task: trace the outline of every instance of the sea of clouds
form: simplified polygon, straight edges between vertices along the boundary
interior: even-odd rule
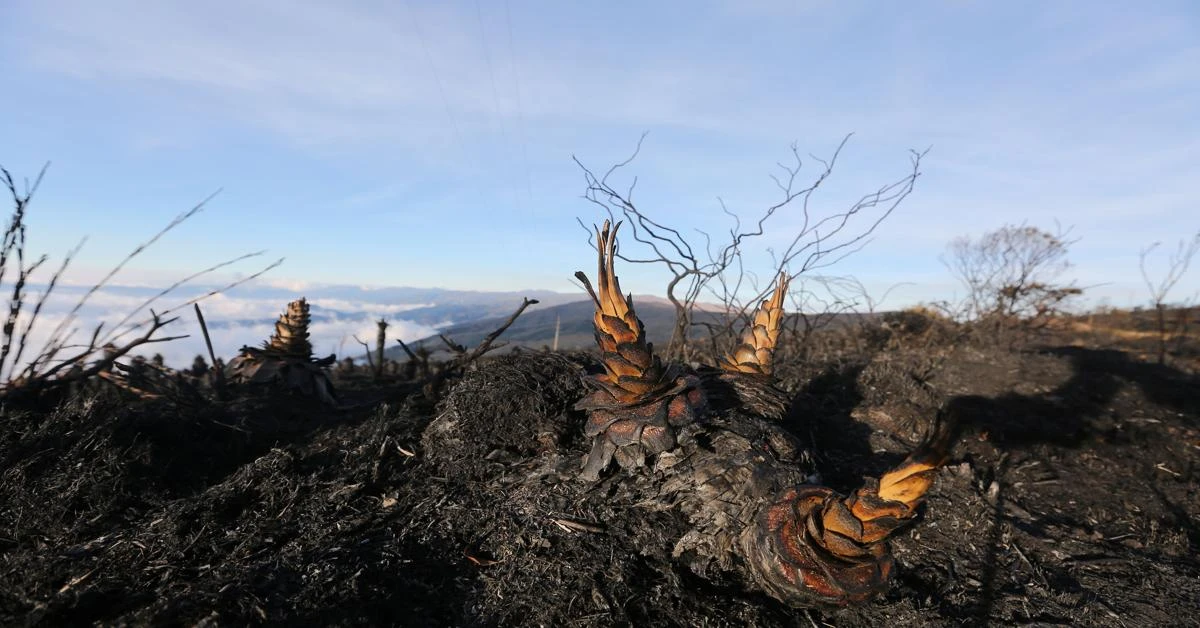
[[[208,355],[196,313],[188,301],[207,294],[213,287],[199,286],[150,301],[162,288],[143,286],[112,285],[89,294],[90,286],[61,284],[50,293],[29,332],[21,361],[26,364],[56,335],[68,338],[68,347],[59,357],[74,354],[85,348],[98,325],[101,330],[99,338],[120,345],[142,335],[153,310],[178,319],[160,330],[156,337],[185,336],[174,340],[141,345],[131,353],[148,357],[161,353],[167,366],[178,368],[189,366],[197,355]],[[309,332],[315,354],[322,357],[334,352],[339,358],[360,356],[365,352],[354,336],[374,346],[379,318],[388,320],[387,345],[394,346],[396,338],[408,342],[434,334],[441,325],[430,325],[403,319],[403,312],[431,305],[427,303],[388,303],[359,298],[308,296],[313,320]],[[199,301],[217,357],[229,360],[245,345],[261,345],[273,332],[274,324],[290,300],[303,295],[268,285],[243,287],[207,297]],[[32,286],[15,328],[18,333],[25,328],[45,286]]]

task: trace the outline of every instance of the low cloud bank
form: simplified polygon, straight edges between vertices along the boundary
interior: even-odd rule
[[[137,337],[145,329],[134,327],[151,319],[150,307],[158,312],[173,309],[168,316],[178,316],[178,320],[161,330],[159,336],[189,336],[174,341],[141,345],[133,353],[149,357],[160,353],[169,367],[180,368],[189,366],[197,355],[207,355],[202,333],[192,307],[181,305],[208,292],[201,287],[144,306],[160,290],[141,286],[113,286],[91,294],[71,319],[71,313],[88,290],[85,286],[58,286],[42,309],[28,337],[22,363],[26,363],[40,352],[56,331],[68,337],[72,348],[62,351],[60,358],[82,350],[98,325],[102,325],[101,339],[112,335],[117,345]],[[395,345],[395,339],[411,341],[436,333],[438,327],[403,319],[402,312],[430,305],[426,303],[382,303],[339,298],[309,298],[313,322],[310,327],[310,340],[318,357],[333,353],[340,357],[362,355],[362,347],[353,339],[355,335],[373,345],[377,330],[376,321],[384,317],[388,322],[388,346]],[[242,290],[235,294],[218,294],[203,300],[201,304],[216,355],[228,361],[243,345],[260,345],[272,334],[275,322],[286,306],[287,298],[254,295],[252,291]],[[23,329],[38,298],[36,287],[18,322],[17,329]]]

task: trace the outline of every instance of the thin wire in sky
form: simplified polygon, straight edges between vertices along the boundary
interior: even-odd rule
[[[509,0],[505,0],[505,12],[511,68],[511,74],[513,78],[517,109],[517,134],[520,140],[527,192],[531,206],[534,200],[532,185],[532,178],[528,160],[526,135],[524,125],[524,120],[519,75],[517,68],[513,39],[513,31],[509,4]]]
[[[500,132],[503,149],[507,149],[510,144],[504,121],[504,116],[501,110],[494,70],[483,19],[481,6],[479,0],[475,0],[475,4],[483,51],[491,85],[495,113]],[[514,208],[521,205],[517,184],[505,174],[505,178],[509,183],[513,192]]]
[[[405,3],[413,28],[424,53],[427,62],[431,70],[448,119],[451,125],[456,143],[460,154],[466,155],[465,144],[442,83],[441,78],[428,47],[415,12],[412,8],[410,0],[406,0]],[[477,184],[476,188],[482,197],[483,191]]]

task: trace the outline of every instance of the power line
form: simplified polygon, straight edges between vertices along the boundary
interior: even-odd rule
[[[505,0],[505,15],[508,34],[511,74],[513,78],[517,107],[517,133],[521,143],[522,161],[524,167],[527,192],[531,206],[533,201],[532,179],[528,160],[526,135],[524,125],[523,109],[520,86],[519,74],[517,70],[513,39],[513,33],[509,0]]]
[[[413,27],[432,73],[448,119],[449,119],[460,154],[466,154],[464,141],[455,117],[451,108],[437,68],[426,42],[415,12],[412,8],[410,0],[406,0],[405,4]],[[483,190],[477,187],[481,195]]]
[[[497,85],[483,19],[481,6],[479,0],[475,0],[475,4],[481,40],[490,81],[496,118],[499,126],[502,143],[505,147],[509,146],[509,141],[499,101]],[[510,181],[515,206],[519,207],[521,204],[516,184]]]

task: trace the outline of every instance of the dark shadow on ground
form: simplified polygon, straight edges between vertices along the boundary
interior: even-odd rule
[[[1190,374],[1169,366],[1146,362],[1134,359],[1126,352],[1108,349],[1092,349],[1070,346],[1047,349],[1047,353],[1069,358],[1078,373],[1097,373],[1119,378],[1136,385],[1150,401],[1188,415],[1194,421],[1200,414],[1200,376]]]
[[[1087,437],[1110,432],[1113,428],[1108,415],[1115,396],[1128,384],[1134,385],[1153,403],[1178,411],[1194,426],[1200,405],[1200,378],[1166,366],[1135,361],[1122,352],[1071,347],[1058,347],[1043,350],[1048,354],[1070,359],[1073,373],[1069,380],[1047,393],[1038,395],[1008,393],[993,397],[966,395],[950,398],[948,405],[964,426],[984,435],[1002,448],[1021,448],[1040,443],[1074,447]]]
[[[793,398],[792,403],[782,422],[784,427],[803,442],[810,444],[824,481],[833,487],[843,490],[861,485],[864,465],[874,457],[869,444],[870,427],[854,419],[850,413],[862,403],[863,398],[856,381],[865,366],[864,362],[829,365],[804,385]],[[873,461],[876,468],[889,461]]]

